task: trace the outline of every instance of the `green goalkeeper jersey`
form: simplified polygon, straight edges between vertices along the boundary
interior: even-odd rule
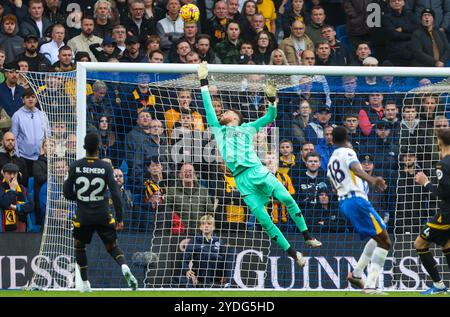
[[[257,166],[261,166],[262,164],[256,153],[254,146],[254,136],[260,129],[268,125],[276,118],[277,112],[276,106],[269,104],[267,113],[262,117],[253,122],[248,123],[244,123],[239,126],[222,126],[219,122],[215,113],[207,86],[202,86],[201,91],[208,123],[212,129],[218,149],[222,156],[227,166],[234,175],[238,174],[245,168]]]

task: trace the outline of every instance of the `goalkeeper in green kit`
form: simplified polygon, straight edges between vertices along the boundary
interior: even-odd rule
[[[243,197],[244,201],[268,235],[273,240],[295,260],[298,265],[304,266],[305,260],[302,254],[294,250],[279,229],[272,221],[265,207],[272,195],[285,206],[297,226],[303,234],[306,246],[316,248],[323,244],[319,241],[311,237],[302,214],[296,202],[282,184],[261,162],[254,149],[253,143],[254,135],[262,128],[270,124],[276,117],[277,112],[276,103],[276,86],[271,82],[266,82],[265,91],[269,104],[267,114],[253,122],[243,124],[243,117],[239,111],[231,109],[226,111],[217,119],[208,88],[208,73],[207,62],[199,64],[198,75],[201,85],[201,92],[204,103],[207,120],[213,132],[217,146],[227,166],[233,174],[238,189]]]

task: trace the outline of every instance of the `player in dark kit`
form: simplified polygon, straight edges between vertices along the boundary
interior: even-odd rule
[[[77,209],[73,221],[73,233],[75,241],[75,254],[77,263],[80,268],[81,277],[83,282],[80,292],[91,292],[91,288],[87,275],[87,259],[85,245],[90,243],[94,232],[97,232],[104,244],[107,251],[121,267],[124,276],[130,288],[136,290],[138,285],[137,281],[131,272],[126,262],[123,252],[117,245],[117,238],[116,231],[122,231],[124,226],[122,219],[122,203],[120,197],[120,190],[114,179],[112,166],[106,162],[99,159],[99,136],[95,133],[86,134],[84,141],[84,146],[87,155],[85,158],[75,161],[70,167],[68,177],[64,183],[64,196],[70,200],[76,200],[77,204]],[[109,212],[108,197],[106,194],[108,187],[111,193],[111,197],[116,211],[117,222]]]
[[[423,265],[433,281],[433,286],[428,290],[421,294],[428,295],[443,293],[447,293],[448,289],[443,282],[437,268],[437,264],[429,249],[430,242],[440,245],[450,268],[450,128],[445,129],[440,129],[436,131],[441,160],[436,166],[436,173],[438,181],[438,186],[431,183],[426,175],[422,172],[417,173],[415,177],[416,182],[430,191],[433,197],[440,200],[438,212],[424,227],[422,231],[415,241],[414,245]]]

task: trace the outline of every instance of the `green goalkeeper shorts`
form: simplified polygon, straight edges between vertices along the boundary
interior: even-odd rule
[[[235,177],[236,185],[238,189],[242,196],[246,196],[251,194],[259,196],[261,199],[261,203],[267,204],[269,199],[272,195],[278,180],[265,166],[261,165],[259,166],[251,167],[247,169]]]

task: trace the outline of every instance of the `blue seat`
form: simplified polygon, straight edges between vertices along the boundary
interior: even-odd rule
[[[340,39],[344,36],[347,36],[346,29],[346,25],[339,25],[337,26],[336,27],[336,38],[340,40],[341,42],[342,40]]]
[[[342,36],[339,40],[342,42],[340,43],[342,43],[348,47],[352,47],[351,46],[349,39],[347,35]],[[372,52],[373,54],[373,51]]]

